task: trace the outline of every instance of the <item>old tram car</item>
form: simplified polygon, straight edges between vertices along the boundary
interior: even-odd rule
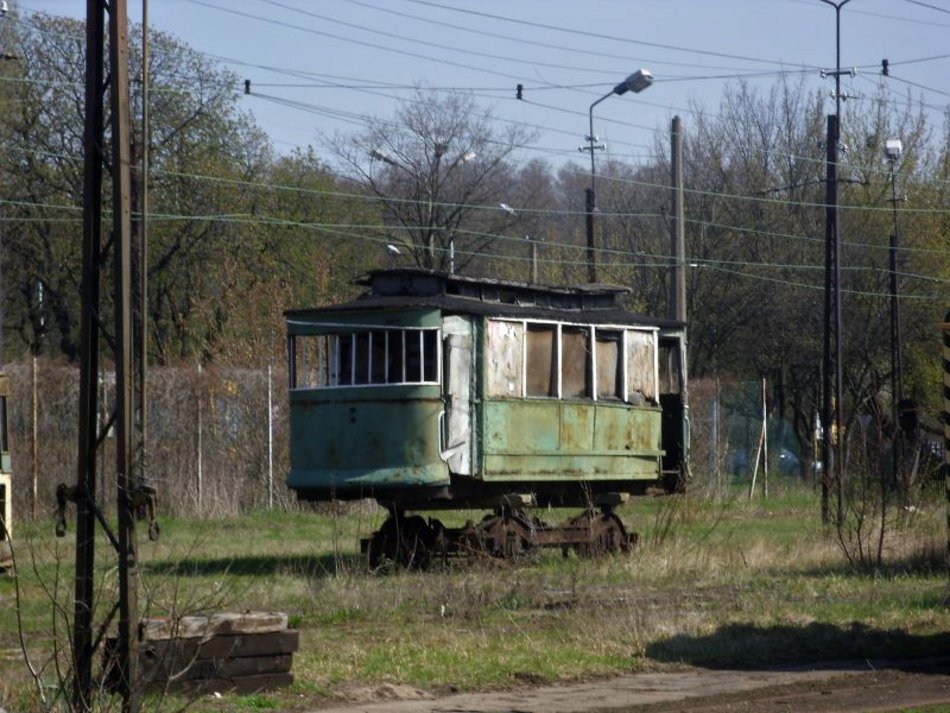
[[[305,502],[373,497],[391,513],[378,532],[363,543],[372,566],[383,558],[422,566],[434,556],[474,551],[507,557],[543,545],[586,552],[626,550],[631,538],[612,509],[631,495],[676,489],[683,481],[688,444],[684,324],[632,314],[619,308],[618,297],[627,290],[610,286],[556,288],[405,269],[371,272],[365,294],[350,303],[287,312],[290,386],[290,488]],[[473,508],[492,510],[481,522],[451,529],[413,512]],[[548,526],[529,513],[530,506],[580,506],[582,513],[560,526]]]

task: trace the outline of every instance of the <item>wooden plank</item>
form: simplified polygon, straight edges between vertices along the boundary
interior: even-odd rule
[[[246,613],[221,613],[208,616],[185,616],[177,619],[169,618],[158,618],[145,620],[141,625],[140,636],[141,640],[152,640],[190,638],[209,638],[216,635],[246,633],[270,633],[288,629],[288,616],[284,613],[258,612]]]
[[[181,662],[177,662],[172,659],[141,659],[140,667],[142,680],[149,682],[178,681],[205,679],[229,679],[266,674],[287,673],[291,671],[293,654],[281,654],[274,656],[194,660]]]
[[[299,649],[299,633],[296,629],[281,632],[261,634],[220,635],[209,639],[194,638],[188,639],[165,639],[142,642],[142,655],[152,659],[168,659],[174,657],[176,661],[249,657],[293,653]]]

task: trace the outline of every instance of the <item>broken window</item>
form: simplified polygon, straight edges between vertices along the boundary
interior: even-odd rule
[[[623,377],[621,356],[622,336],[621,331],[596,329],[596,339],[597,399],[623,399]]]
[[[682,380],[683,366],[681,362],[680,340],[676,338],[665,338],[660,342],[659,359],[659,388],[662,393],[682,393]]]
[[[556,347],[557,343],[557,330],[555,325],[541,324],[528,324],[526,335],[526,395],[538,397],[557,397]]]
[[[562,398],[581,398],[590,397],[592,393],[590,386],[590,332],[588,328],[565,326],[562,331]]]

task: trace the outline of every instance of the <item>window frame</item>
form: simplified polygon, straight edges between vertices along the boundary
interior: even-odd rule
[[[648,403],[659,404],[659,378],[660,328],[648,325],[601,324],[539,319],[524,319],[500,317],[489,317],[488,322],[502,322],[520,325],[521,340],[521,355],[520,394],[489,393],[488,398],[516,398],[541,401],[576,401],[637,406],[636,400],[630,392],[631,379],[630,375],[629,350],[631,346],[630,332],[639,332],[649,334],[652,347],[652,363],[651,376],[655,393]],[[554,327],[554,363],[552,367],[556,376],[556,393],[550,396],[544,395],[528,394],[528,334],[532,326]],[[564,398],[563,367],[564,363],[563,342],[565,328],[585,331],[590,351],[590,361],[585,366],[585,376],[589,394],[585,396]],[[620,335],[617,368],[621,370],[617,385],[621,390],[621,397],[603,397],[599,395],[597,351],[598,331]],[[492,380],[486,376],[486,385]]]
[[[325,323],[307,323],[303,326],[315,330],[294,332],[288,335],[288,359],[289,389],[293,391],[350,388],[357,389],[404,386],[439,385],[442,381],[442,349],[441,328],[392,325]],[[300,343],[304,340],[321,340],[325,340],[326,363],[325,383],[320,383],[320,370],[300,369],[301,356],[321,353],[317,344],[302,353]],[[416,379],[411,379],[407,369],[407,345],[410,334],[418,334],[418,373]],[[383,381],[373,381],[377,370],[373,367],[374,344],[381,336],[384,341],[383,351],[386,365],[382,372]],[[401,380],[391,380],[391,357],[395,356],[391,336],[397,332],[401,335],[398,368]],[[301,384],[299,378],[306,371],[315,372],[318,382]],[[340,360],[345,357],[349,364],[344,368]],[[349,340],[349,348],[343,346],[344,340]],[[348,374],[348,380],[343,383],[341,377]],[[435,335],[427,339],[424,333]],[[361,357],[360,349],[366,352]]]

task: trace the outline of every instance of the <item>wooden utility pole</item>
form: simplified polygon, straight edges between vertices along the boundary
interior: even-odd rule
[[[685,222],[683,164],[682,127],[680,117],[675,115],[672,120],[671,137],[671,192],[672,196],[671,251],[672,270],[670,300],[671,310],[670,317],[676,321],[685,323],[686,319],[685,256]]]
[[[130,159],[128,73],[128,46],[126,0],[87,0],[86,108],[84,142],[83,260],[80,362],[79,452],[76,488],[61,486],[62,500],[71,499],[77,503],[77,535],[75,588],[73,709],[79,711],[92,710],[93,616],[97,607],[94,594],[95,532],[97,515],[118,551],[119,600],[100,627],[104,630],[118,611],[117,681],[123,698],[123,711],[136,711],[141,707],[137,687],[137,545],[134,511],[145,504],[132,468],[134,370],[132,353]],[[118,537],[110,531],[96,500],[96,466],[100,437],[97,420],[99,352],[101,323],[100,285],[103,268],[101,191],[104,172],[104,99],[108,75],[111,104],[112,251],[115,319],[113,348],[116,372],[116,468],[118,511]],[[108,11],[108,72],[105,63],[105,15]]]
[[[137,538],[135,518],[135,479],[133,475],[133,409],[134,375],[132,352],[133,337],[131,299],[131,175],[129,129],[128,64],[128,26],[125,0],[111,0],[109,32],[111,92],[113,172],[113,249],[115,290],[116,438],[119,598],[118,645],[120,682],[124,711],[137,711],[140,705],[137,681],[137,634],[138,613],[137,590]]]
[[[87,0],[84,153],[83,243],[82,254],[79,421],[78,468],[74,497],[77,507],[75,578],[75,606],[73,635],[74,673],[72,697],[74,711],[91,711],[92,679],[92,621],[94,594],[96,467],[98,452],[97,405],[100,331],[99,318],[101,263],[101,223],[102,213],[101,190],[104,156],[104,109],[102,97],[104,92],[104,12],[102,0]]]

